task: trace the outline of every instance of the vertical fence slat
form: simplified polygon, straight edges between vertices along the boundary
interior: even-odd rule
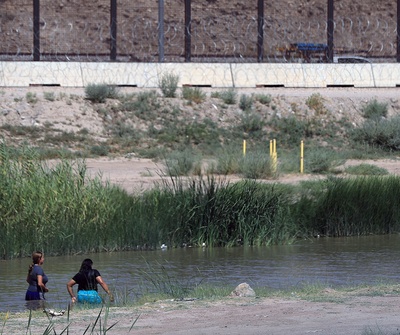
[[[115,61],[117,57],[117,0],[111,0],[110,9],[110,39],[111,37],[110,46],[110,59]]]
[[[159,0],[158,3],[158,42],[159,58],[159,62],[164,62],[164,46],[165,42],[164,31],[164,18],[165,14],[164,7],[164,0]]]
[[[263,60],[263,55],[264,35],[263,31],[264,25],[264,0],[258,0],[258,13],[257,20],[258,28],[257,49],[257,56],[258,62],[262,62]]]
[[[396,56],[397,62],[400,62],[400,0],[397,0],[397,32],[396,30],[397,35],[396,37],[397,49]]]
[[[33,0],[33,57],[34,61],[40,61],[40,1],[38,0]]]
[[[185,0],[185,61],[190,63],[191,59],[191,0]]]
[[[328,46],[327,54],[327,58],[328,62],[332,63],[333,61],[334,41],[334,0],[328,0],[327,11],[328,14],[327,19],[327,48]]]

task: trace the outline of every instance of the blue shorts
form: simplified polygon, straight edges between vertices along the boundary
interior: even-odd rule
[[[102,300],[97,291],[93,290],[86,291],[82,290],[80,290],[77,295],[78,297],[78,302],[85,303],[99,304],[102,303]]]

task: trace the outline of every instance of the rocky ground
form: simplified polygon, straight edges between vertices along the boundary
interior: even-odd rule
[[[80,149],[81,143],[76,134],[82,134],[83,130],[91,145],[100,145],[111,142],[112,137],[109,133],[110,118],[117,118],[117,114],[106,115],[102,110],[112,110],[115,101],[110,101],[105,104],[94,104],[85,99],[85,88],[64,88],[30,87],[28,88],[1,88],[0,93],[0,137],[12,145],[26,143],[39,146],[48,145],[51,140],[50,147],[66,147],[73,151]],[[331,127],[333,123],[344,117],[356,126],[363,122],[362,107],[374,99],[387,105],[389,117],[400,113],[400,101],[398,97],[398,88],[377,89],[343,88],[308,89],[269,88],[267,89],[240,89],[237,94],[270,94],[272,99],[270,106],[257,105],[254,112],[268,119],[274,112],[282,116],[295,115],[299,117],[318,117],[324,120],[326,127]],[[139,157],[134,150],[128,154],[110,153],[107,157],[91,158],[87,160],[89,172],[94,174],[101,173],[104,179],[108,179],[124,188],[130,192],[150,187],[159,180],[164,165],[153,160]],[[237,106],[220,108],[220,101],[210,97],[214,89],[203,89],[207,96],[206,101],[199,105],[193,104],[186,104],[179,99],[174,99],[174,104],[180,104],[179,113],[187,120],[209,117],[220,126],[237,121],[240,110]],[[323,99],[325,113],[318,115],[306,105],[305,101],[313,94],[319,94]],[[385,168],[392,173],[398,173],[400,167],[396,159],[368,162]],[[159,122],[156,127],[162,124],[161,117],[150,121],[136,118],[134,122],[135,129],[144,129],[151,123]],[[317,177],[297,174],[286,175],[278,174],[278,180],[293,182],[307,178]],[[125,90],[125,94],[136,93],[144,89],[132,88]],[[358,164],[349,160],[346,164]]]

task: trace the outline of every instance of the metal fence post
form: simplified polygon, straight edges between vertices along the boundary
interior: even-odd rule
[[[264,22],[264,0],[258,0],[258,17],[257,21],[258,25],[258,29],[257,50],[257,56],[258,62],[262,62],[263,58],[263,48],[264,36],[263,32]]]
[[[327,23],[327,48],[328,46],[327,55],[327,59],[329,63],[333,63],[334,43],[334,0],[328,0],[327,11],[328,13],[327,18],[328,22]]]
[[[117,0],[111,0],[110,7],[110,60],[116,60],[117,52]]]
[[[33,60],[36,61],[40,61],[40,0],[33,0]]]
[[[158,13],[158,42],[159,58],[159,62],[164,62],[164,12],[164,0],[159,0],[158,5],[159,12]]]
[[[397,62],[400,62],[400,0],[397,0],[397,40],[396,38],[397,45],[397,49],[396,56]]]
[[[185,0],[185,61],[190,63],[191,59],[191,0]]]

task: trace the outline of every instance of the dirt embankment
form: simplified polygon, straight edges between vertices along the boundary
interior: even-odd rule
[[[108,117],[99,112],[103,107],[93,104],[84,99],[85,93],[84,88],[60,88],[30,87],[28,88],[3,88],[0,93],[0,136],[11,144],[24,143],[41,146],[46,143],[46,137],[51,138],[63,132],[67,134],[80,134],[84,129],[92,145],[106,143],[110,140]],[[319,116],[328,128],[340,118],[345,118],[355,125],[359,125],[363,122],[362,111],[363,106],[373,99],[387,104],[389,117],[400,113],[400,105],[397,88],[387,89],[360,89],[352,88],[302,89],[271,88],[267,89],[240,89],[237,93],[250,95],[254,93],[270,94],[272,99],[271,106],[258,106],[254,111],[267,120],[274,113],[279,117],[294,115],[301,117],[314,117],[304,101],[313,94],[319,94],[323,97],[326,113]],[[160,180],[163,168],[162,163],[140,158],[133,152],[125,157],[117,155],[87,160],[89,172],[94,174],[101,173],[103,177],[131,192],[148,188]],[[180,104],[180,117],[190,120],[210,117],[218,126],[223,127],[238,119],[239,110],[237,106],[219,109],[218,102],[209,97],[215,89],[204,90],[208,98],[202,105],[186,105],[178,98],[172,102]],[[366,161],[384,168],[391,173],[398,174],[400,168],[397,160]],[[319,177],[296,174],[285,175],[279,174],[278,181],[295,182],[309,178]],[[62,145],[74,150],[82,143],[80,141],[72,142],[67,137]],[[148,128],[148,121],[136,119],[134,125],[138,130]],[[125,93],[138,93],[141,89],[126,89]],[[359,162],[349,161],[345,164],[358,164]],[[103,108],[113,109],[112,104]],[[146,144],[145,138],[140,144]],[[239,177],[231,176],[233,180]]]

